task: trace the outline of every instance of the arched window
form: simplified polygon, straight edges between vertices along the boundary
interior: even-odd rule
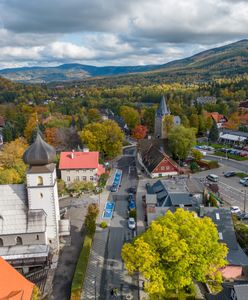
[[[22,245],[23,243],[22,242],[22,238],[18,236],[17,235],[16,241],[16,245]]]
[[[37,185],[43,185],[43,177],[42,176],[38,176],[37,181]]]
[[[0,238],[0,246],[4,246],[2,238]]]

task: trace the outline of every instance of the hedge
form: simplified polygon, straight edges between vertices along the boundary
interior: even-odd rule
[[[92,242],[92,236],[88,235],[86,235],[84,241],[77,264],[72,283],[71,292],[71,300],[80,300],[81,296],[81,293],[87,268],[88,260],[89,259]]]
[[[243,157],[236,155],[228,153],[227,154],[222,152],[215,152],[216,157],[217,156],[226,157],[239,161],[243,161],[248,160],[248,157]]]

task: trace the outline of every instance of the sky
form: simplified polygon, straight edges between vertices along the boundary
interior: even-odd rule
[[[0,69],[11,67],[30,66],[54,66],[66,63],[79,63],[98,66],[115,65],[135,65],[162,64],[176,59],[183,58],[207,49],[237,41],[248,37],[248,0],[95,0],[0,0]]]

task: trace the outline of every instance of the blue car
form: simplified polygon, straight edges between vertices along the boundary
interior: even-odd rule
[[[130,201],[128,206],[129,210],[131,210],[136,208],[135,202],[134,201]]]

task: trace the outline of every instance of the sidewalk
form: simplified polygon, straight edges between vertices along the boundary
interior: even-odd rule
[[[103,192],[99,196],[99,214],[97,220],[97,227],[96,232],[94,236],[93,243],[89,259],[85,278],[83,288],[81,295],[81,300],[95,299],[99,299],[100,295],[100,286],[102,274],[103,272],[104,260],[109,231],[109,228],[101,229],[99,226],[102,221],[102,216],[106,201],[108,200],[110,193],[109,187],[112,183],[115,170],[114,169],[110,171],[110,176],[107,182],[106,187]],[[109,224],[111,221],[109,219]]]

